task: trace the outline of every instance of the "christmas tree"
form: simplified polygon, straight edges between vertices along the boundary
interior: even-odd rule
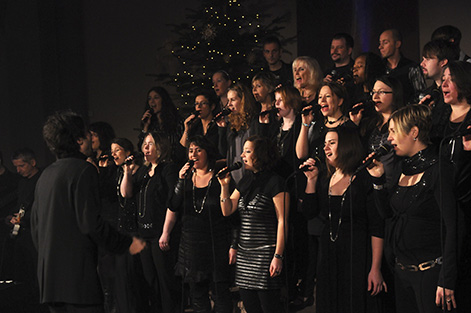
[[[155,74],[157,80],[169,85],[175,86],[184,106],[192,106],[194,94],[197,90],[212,88],[212,74],[221,69],[230,73],[232,80],[246,83],[250,86],[250,78],[265,65],[261,51],[263,38],[273,35],[278,36],[284,45],[295,40],[295,37],[282,39],[279,32],[283,29],[289,18],[289,13],[273,18],[266,12],[273,4],[269,1],[254,1],[228,0],[205,0],[198,9],[192,10],[188,9],[186,16],[186,22],[176,25],[170,25],[178,39],[171,43],[171,54],[178,60],[181,70],[174,74]],[[263,9],[263,13],[257,12],[257,9]]]

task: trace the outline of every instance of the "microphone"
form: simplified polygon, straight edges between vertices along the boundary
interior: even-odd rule
[[[357,114],[361,109],[365,109],[370,107],[374,105],[375,102],[371,100],[369,100],[349,110],[349,112],[353,114]]]
[[[192,158],[191,160],[188,161],[189,165],[189,167],[187,171],[185,172],[184,177],[187,177],[191,170],[191,169],[193,166],[195,162]]]
[[[311,165],[306,165],[302,166],[303,167],[297,169],[298,172],[305,172],[310,171],[309,166]],[[319,164],[321,164],[321,162],[320,158],[316,155],[317,156],[310,157],[313,158],[315,160],[315,164],[314,166],[318,167]]]
[[[228,115],[232,113],[232,111],[228,109],[224,108],[226,109],[224,109],[212,119],[216,122],[222,118],[223,117]]]
[[[221,177],[232,171],[240,169],[242,166],[242,162],[237,162],[230,166],[218,173],[216,175],[217,178]]]
[[[370,158],[368,159],[362,164],[358,167],[354,173],[355,174],[356,174],[362,170],[367,167],[372,163],[374,159],[378,159],[380,157],[385,155],[391,151],[392,147],[392,146],[388,144],[388,145],[383,144],[378,147],[378,148],[374,150],[375,154]]]
[[[316,105],[312,105],[312,108],[308,109],[306,109],[306,108],[301,111],[301,114],[304,116],[306,116],[312,113],[315,116],[320,110],[320,106],[315,104]]]
[[[276,113],[280,112],[279,111],[279,109],[275,107],[271,108],[271,109],[260,112],[259,115],[262,117],[267,115],[271,113],[271,112]]]
[[[135,159],[140,158],[144,155],[143,154],[142,152],[137,152],[133,154],[132,154],[125,160],[124,164],[127,165],[131,165]],[[133,158],[130,158],[131,157]]]

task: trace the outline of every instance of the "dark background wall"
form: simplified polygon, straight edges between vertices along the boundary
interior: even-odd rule
[[[90,122],[105,120],[115,128],[117,135],[134,139],[137,133],[132,129],[139,125],[147,90],[156,83],[148,74],[174,71],[173,61],[165,47],[173,37],[168,28],[167,23],[180,23],[184,18],[186,8],[196,7],[197,1],[167,1],[143,0],[136,2],[121,0],[110,2],[86,0],[0,0],[0,149],[3,153],[5,162],[10,167],[9,157],[14,149],[25,146],[33,148],[37,152],[40,165],[45,165],[54,160],[42,141],[41,128],[47,115],[55,110],[68,108],[83,114]],[[457,25],[463,32],[462,48],[470,54],[471,50],[471,23],[466,15],[470,10],[470,1],[458,0],[445,4],[436,0],[391,1],[377,0],[340,1],[336,0],[310,0],[284,1],[276,0],[270,10],[275,14],[290,12],[292,18],[283,35],[287,37],[298,34],[298,43],[285,48],[292,54],[285,54],[284,58],[287,62],[299,55],[312,55],[328,67],[330,39],[333,34],[340,31],[350,32],[356,40],[355,53],[368,50],[377,52],[378,37],[383,28],[395,26],[404,33],[404,54],[413,60],[420,60],[420,47],[428,40],[433,29],[444,24]]]

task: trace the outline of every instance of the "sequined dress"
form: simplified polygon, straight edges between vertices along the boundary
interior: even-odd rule
[[[273,172],[269,171],[264,171],[255,174],[249,173],[244,176],[238,185],[238,189],[242,195],[239,200],[238,209],[240,214],[241,226],[237,258],[236,267],[236,285],[243,289],[261,290],[278,289],[283,286],[283,274],[272,278],[270,277],[269,268],[274,255],[276,246],[277,230],[278,223],[274,204],[272,199],[279,193],[284,191],[284,182],[282,178]]]

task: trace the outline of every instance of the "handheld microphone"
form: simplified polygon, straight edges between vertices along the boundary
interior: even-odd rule
[[[355,115],[356,114],[362,109],[365,109],[374,105],[374,101],[370,100],[369,100],[349,110],[349,112]]]
[[[267,115],[271,113],[271,112],[276,113],[280,112],[279,111],[279,109],[275,107],[271,108],[271,109],[260,112],[259,115],[262,117]]]
[[[298,172],[305,172],[310,171],[309,166],[311,165],[306,165],[302,166],[303,167],[297,169]],[[316,155],[317,156],[310,157],[313,158],[315,160],[315,164],[314,166],[318,167],[321,162],[320,158]]]
[[[301,112],[302,115],[305,116],[306,116],[312,113],[314,116],[320,111],[320,106],[318,105],[312,105],[312,108],[308,109],[304,108]]]
[[[185,172],[184,177],[187,177],[189,173],[190,173],[193,166],[195,162],[192,158],[191,160],[188,161],[189,165],[189,167],[187,171]]]
[[[113,157],[110,152],[109,154],[103,155],[102,154],[99,158],[100,161],[106,161],[104,160],[113,161],[114,159]]]
[[[131,165],[133,162],[135,160],[142,157],[143,155],[143,153],[141,152],[137,152],[133,154],[132,154],[128,157],[126,159],[124,163],[126,165]]]
[[[223,117],[228,115],[232,113],[232,111],[228,109],[224,108],[226,109],[224,109],[212,119],[216,122],[222,118]]]
[[[237,162],[223,170],[216,174],[217,179],[218,178],[224,176],[228,173],[233,171],[236,170],[240,169],[242,166],[242,162]]]
[[[370,158],[368,159],[362,164],[358,167],[354,173],[355,174],[356,174],[362,170],[367,167],[372,163],[374,159],[378,159],[380,157],[385,155],[391,151],[392,147],[391,145],[387,144],[388,145],[383,144],[378,147],[378,148],[374,150],[375,154]]]
[[[434,88],[428,95],[430,95],[430,98],[424,101],[422,104],[425,105],[429,106],[432,101],[436,102],[434,103],[434,107],[439,99],[440,99],[441,93],[439,89]],[[423,97],[424,97],[428,94],[424,94]]]

